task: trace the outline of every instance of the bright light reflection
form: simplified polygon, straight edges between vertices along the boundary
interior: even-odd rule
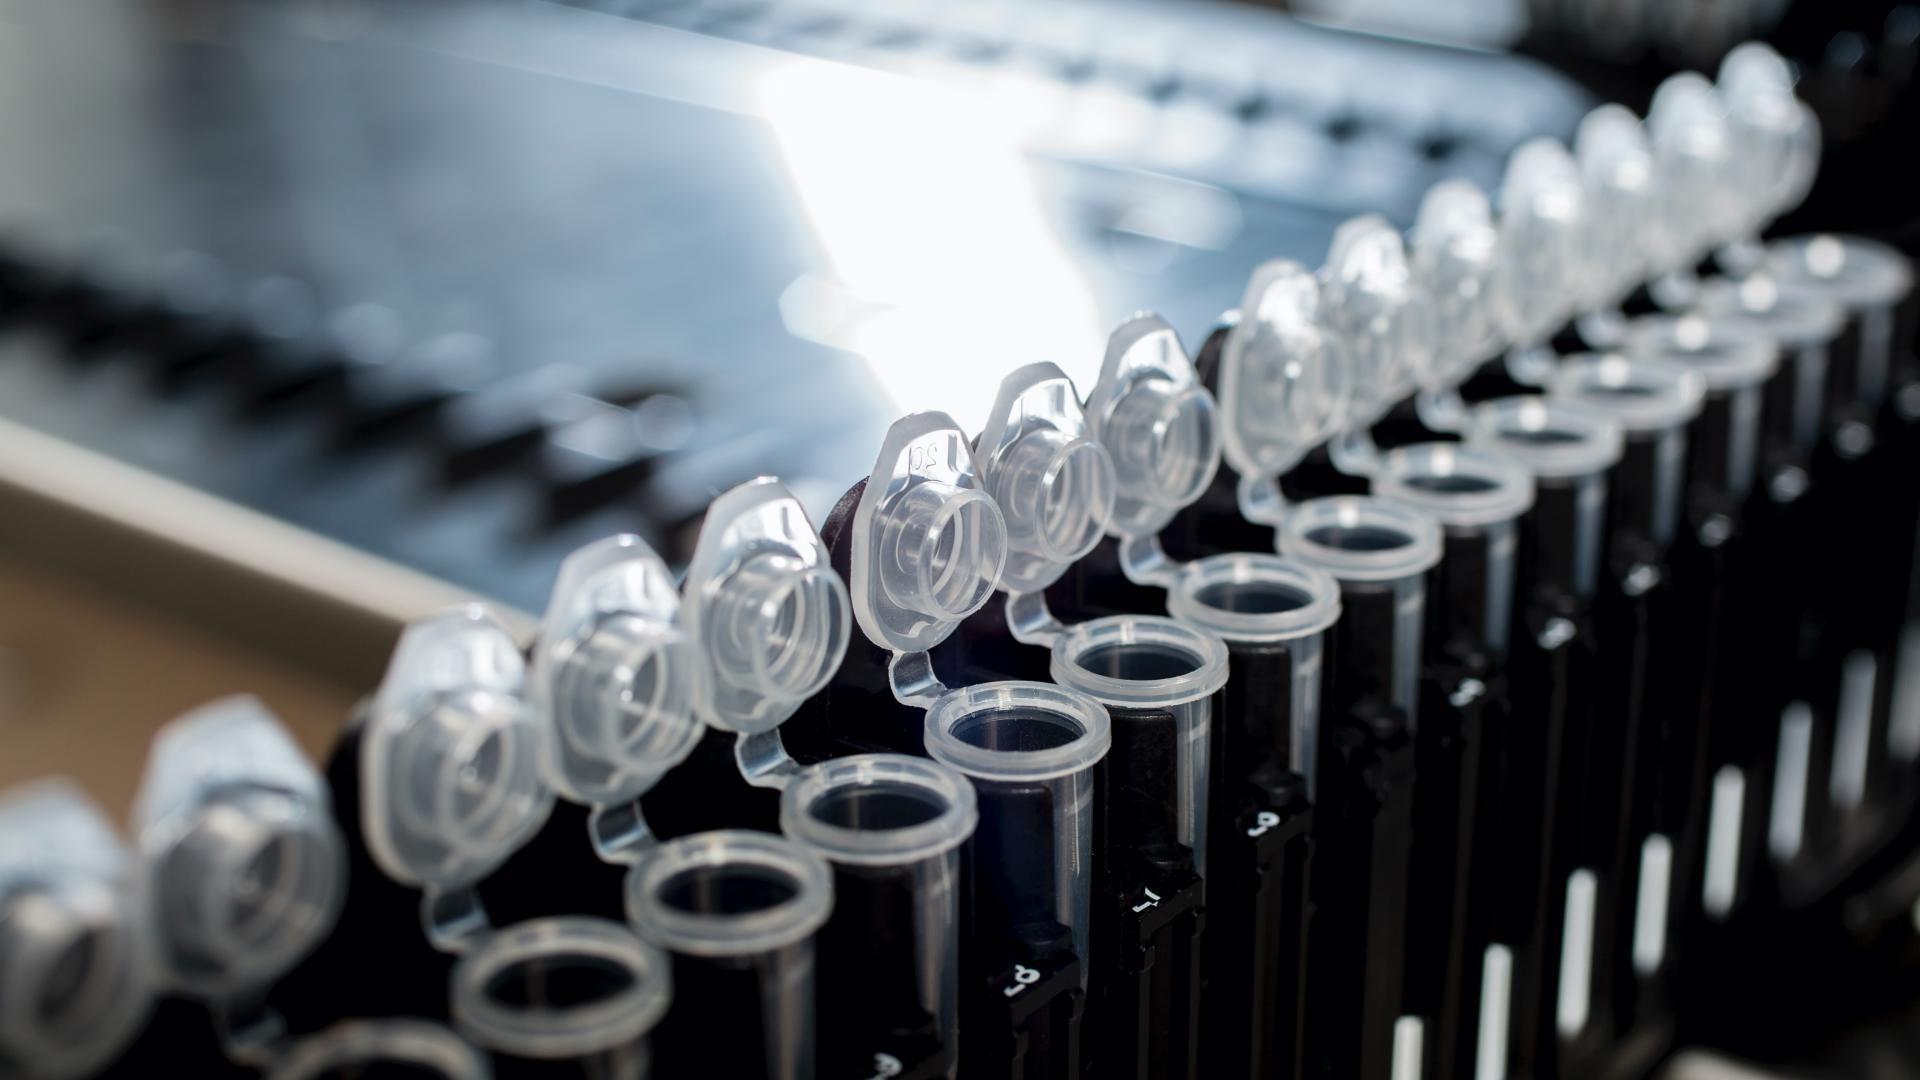
[[[802,278],[781,298],[782,311],[791,332],[862,355],[893,404],[902,412],[941,409],[972,430],[983,424],[1000,378],[1018,365],[1045,359],[1061,365],[1085,394],[1098,372],[1105,336],[1090,285],[1068,258],[1042,212],[1033,178],[1016,145],[1035,117],[1017,115],[1017,102],[1001,97],[991,112],[940,87],[856,69],[807,64],[771,70],[758,87],[761,113],[769,120],[802,203],[832,263],[835,281]]]

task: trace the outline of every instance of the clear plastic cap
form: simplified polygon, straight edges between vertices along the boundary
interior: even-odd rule
[[[156,990],[146,900],[128,853],[103,813],[73,783],[60,780],[41,782],[0,794],[0,947],[0,1073],[37,1080],[58,1080],[91,1075],[122,1051],[148,1016]]]
[[[1434,342],[1432,309],[1416,282],[1401,233],[1382,217],[1367,214],[1345,222],[1335,231],[1321,276],[1321,310],[1326,325],[1344,343],[1344,356],[1354,370],[1343,429],[1368,428],[1417,387],[1419,374],[1429,368]]]
[[[1512,459],[1455,443],[1422,443],[1395,449],[1383,456],[1381,466],[1371,482],[1374,496],[1410,507],[1451,528],[1476,528],[1511,520],[1527,512],[1534,500],[1533,475]]]
[[[347,871],[344,844],[330,811],[327,786],[282,726],[256,698],[241,696],[214,702],[172,720],[155,736],[134,810],[147,894],[154,908],[161,966],[171,984],[205,998],[260,989],[280,976],[330,934],[344,897]]]
[[[829,682],[840,666],[851,634],[852,616],[846,586],[831,567],[828,552],[798,499],[778,480],[762,476],[725,492],[710,505],[684,581],[682,615],[688,634],[704,651],[710,672],[701,706],[707,722],[726,731],[749,734],[771,731]]]
[[[831,759],[803,770],[781,795],[781,831],[793,841],[834,863],[871,866],[904,866],[950,852],[972,835],[978,819],[976,794],[968,779],[937,761],[895,754],[861,754]]]
[[[1822,234],[1781,239],[1769,245],[1767,266],[1784,288],[1809,290],[1853,310],[1887,307],[1901,302],[1913,288],[1912,262],[1904,255],[1887,245],[1860,237]]]
[[[1009,555],[1005,517],[983,486],[964,432],[945,413],[923,412],[905,416],[891,425],[854,515],[850,571],[853,610],[864,633],[877,644],[897,652],[920,652],[934,647],[991,597]]]
[[[1735,320],[1749,324],[1784,347],[1793,348],[1823,345],[1833,340],[1845,326],[1845,311],[1839,304],[1813,290],[1785,288],[1769,273],[1755,273],[1737,281],[1718,279],[1704,282],[1695,302],[1695,311],[1715,320]]]
[[[517,1057],[547,1060],[589,1057],[626,1046],[646,1037],[666,1012],[673,993],[669,960],[625,926],[602,919],[568,916],[530,920],[488,935],[456,963],[449,983],[450,1011],[456,1030],[478,1046]],[[597,996],[555,1004],[543,988],[566,982],[571,974],[575,983],[597,989]]]
[[[1434,323],[1433,344],[1425,371],[1419,374],[1422,388],[1438,391],[1450,388],[1469,376],[1478,365],[1498,351],[1501,336],[1494,293],[1495,262],[1499,248],[1499,234],[1486,193],[1470,181],[1454,177],[1434,185],[1424,197],[1411,233],[1412,272],[1431,303]]]
[[[1698,375],[1710,391],[1730,391],[1760,384],[1770,377],[1778,367],[1779,349],[1776,341],[1754,325],[1734,319],[1720,319],[1694,314],[1671,316],[1648,316],[1635,320],[1627,329],[1622,349],[1630,355],[1665,361]]]
[[[1532,396],[1509,396],[1484,403],[1472,409],[1464,439],[1469,446],[1516,462],[1540,479],[1569,479],[1602,473],[1618,462],[1624,449],[1620,425],[1606,414],[1575,402]]]
[[[1207,391],[1173,328],[1157,315],[1141,314],[1126,321],[1111,334],[1100,375],[1087,397],[1085,409],[1089,434],[1108,450],[1114,467],[1116,490],[1110,530],[1119,536],[1143,536],[1159,532],[1176,514],[1207,491],[1219,466],[1222,438],[1213,395]]]
[[[1319,286],[1312,273],[1298,263],[1274,259],[1255,270],[1221,354],[1218,386],[1226,420],[1223,440],[1226,460],[1243,478],[1276,476],[1285,472],[1343,427],[1354,374],[1341,353],[1341,344],[1322,322]]]
[[[475,1047],[440,1025],[412,1019],[381,1019],[345,1021],[291,1045],[267,1071],[267,1080],[338,1080],[343,1077],[380,1076],[388,1070],[421,1080],[485,1080],[492,1075],[487,1060]]]
[[[588,544],[563,560],[533,654],[528,697],[542,721],[542,766],[550,785],[578,803],[609,804],[629,801],[650,789],[659,777],[691,753],[704,729],[694,712],[706,675],[704,656],[678,622],[679,600],[669,568],[639,537],[621,534]]]
[[[369,709],[361,737],[362,821],[369,852],[380,868],[397,881],[416,886],[458,887],[478,880],[494,870],[542,826],[551,811],[553,796],[538,769],[540,730],[525,699],[525,662],[512,635],[481,606],[472,605],[409,625],[403,633]]]
[[[1589,292],[1582,300],[1587,309],[1617,306],[1653,269],[1647,256],[1660,226],[1661,205],[1653,154],[1644,125],[1630,110],[1616,104],[1605,104],[1587,113],[1577,129],[1573,150],[1583,178],[1588,228],[1583,254],[1590,264]]]
[[[1785,60],[1767,44],[1751,40],[1734,47],[1720,63],[1715,89],[1726,109],[1735,152],[1743,181],[1755,188],[1744,201],[1748,204],[1747,228],[1755,233],[1773,218],[1797,206],[1811,189],[1821,157],[1821,134],[1817,115],[1794,95],[1794,74]]]
[[[832,874],[826,861],[785,837],[747,830],[720,830],[691,835],[664,843],[645,854],[628,875],[626,897],[628,917],[643,938],[668,952],[702,957],[749,957],[775,951],[810,937],[826,922],[833,905]]]
[[[1440,561],[1443,543],[1441,528],[1433,518],[1409,507],[1370,496],[1334,496],[1308,500],[1293,507],[1276,537],[1282,554],[1323,570],[1339,581],[1391,581],[1423,573]]]
[[[1001,510],[1007,529],[1008,556],[998,585],[1008,592],[1034,592],[1055,582],[1104,535],[1113,514],[1116,488],[1114,463],[1106,447],[1089,436],[1087,419],[1071,380],[1054,364],[1041,362],[1018,368],[1002,381],[990,417],[976,445],[982,482]]]
[[[1746,183],[1737,173],[1725,106],[1707,79],[1694,72],[1682,72],[1665,79],[1654,92],[1646,122],[1658,170],[1660,191],[1664,205],[1661,229],[1655,234],[1661,270],[1683,272],[1717,244],[1737,238],[1745,231],[1741,195]]]
[[[1551,395],[1587,406],[1613,418],[1626,433],[1649,433],[1675,429],[1691,421],[1701,411],[1706,385],[1700,375],[1663,360],[1614,354],[1579,354],[1568,358],[1552,375],[1548,388]]]
[[[1500,324],[1507,340],[1518,346],[1545,342],[1575,311],[1576,305],[1593,291],[1585,276],[1592,272],[1582,247],[1587,238],[1584,188],[1579,167],[1564,146],[1552,138],[1538,137],[1523,143],[1509,158],[1498,198],[1500,243],[1495,265],[1493,293],[1499,306]]]

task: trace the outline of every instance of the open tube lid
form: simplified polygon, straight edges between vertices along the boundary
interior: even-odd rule
[[[1434,338],[1433,310],[1413,271],[1400,231],[1378,215],[1366,215],[1344,222],[1334,234],[1320,277],[1322,321],[1342,341],[1344,360],[1353,368],[1343,428],[1362,431],[1377,422],[1399,401],[1416,390],[1420,373],[1429,367]]]
[[[983,486],[993,497],[1005,520],[1008,554],[997,585],[1010,593],[1038,591],[1053,583],[1101,540],[1113,516],[1116,496],[1115,465],[1107,448],[1091,436],[1088,420],[1072,382],[1056,365],[1042,362],[1020,367],[1002,381],[990,417],[975,446]],[[1194,436],[1174,434],[1158,447],[1163,456],[1194,447]],[[1140,490],[1146,496],[1187,497],[1187,491],[1159,492],[1149,486]],[[1190,470],[1162,461],[1160,469],[1183,474]]]
[[[863,633],[876,644],[899,653],[923,652],[938,644],[990,598],[1008,560],[1008,531],[1002,512],[985,490],[965,433],[946,413],[923,412],[902,417],[890,427],[853,517],[850,568],[852,607]]]
[[[679,597],[668,567],[639,537],[623,533],[586,545],[563,560],[534,651],[529,676],[529,698],[542,723],[543,765],[549,784],[572,801],[604,805],[629,801],[650,789],[659,777],[691,753],[703,729],[694,709],[707,673],[704,658],[681,625]]]
[[[1261,265],[1254,272],[1221,355],[1219,379],[1220,399],[1226,419],[1222,436],[1226,460],[1241,477],[1243,513],[1249,484],[1269,481],[1287,471],[1344,426],[1354,376],[1343,355],[1343,344],[1322,321],[1320,287],[1312,273],[1298,263],[1277,259]]]
[[[0,793],[0,917],[0,1021],[0,1071],[30,1079],[89,1076],[121,1052],[149,1014],[156,986],[147,899],[132,859],[109,820],[78,786],[63,779],[43,781]],[[72,982],[76,957],[81,960],[79,983]]]
[[[706,721],[719,729],[747,735],[773,730],[833,678],[844,657],[851,631],[852,611],[846,587],[830,565],[828,552],[798,499],[779,480],[763,476],[725,492],[710,505],[683,584],[682,616],[689,635],[706,654],[710,675],[699,703]]]
[[[1452,178],[1433,185],[1423,199],[1409,239],[1413,275],[1431,305],[1433,324],[1433,348],[1424,354],[1427,363],[1418,376],[1422,390],[1447,391],[1472,374],[1475,369],[1499,349],[1501,338],[1493,289],[1495,262],[1499,247],[1499,234],[1486,193],[1468,179]]]
[[[1158,315],[1140,314],[1126,321],[1111,334],[1101,372],[1085,402],[1087,432],[1111,455],[1116,492],[1108,531],[1120,536],[1148,536],[1160,532],[1181,510],[1205,494],[1218,468],[1223,437],[1213,394],[1208,392],[1174,330]]]
[[[546,822],[554,799],[538,768],[540,731],[525,697],[525,661],[512,635],[482,605],[469,606],[413,623],[403,631],[385,675],[370,704],[360,738],[362,825],[370,856],[391,878],[410,885],[454,887],[474,883],[500,865]]]

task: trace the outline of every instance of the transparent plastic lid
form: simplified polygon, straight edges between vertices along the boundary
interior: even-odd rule
[[[875,643],[900,653],[930,650],[990,598],[1008,557],[1008,534],[1003,514],[983,486],[964,432],[944,413],[930,412],[906,416],[891,425],[855,513],[852,527],[851,586],[853,610],[863,632]]]
[[[1733,147],[1749,195],[1748,227],[1755,232],[1769,220],[1799,205],[1812,186],[1821,156],[1821,134],[1817,116],[1794,94],[1794,76],[1787,62],[1767,44],[1750,40],[1733,48],[1722,61],[1716,79],[1716,91],[1726,109]]]
[[[1827,234],[1785,238],[1769,244],[1767,266],[1785,288],[1802,288],[1819,293],[1852,310],[1893,306],[1906,297],[1913,286],[1912,261],[1891,247],[1865,238]]]
[[[1616,104],[1605,104],[1584,116],[1575,135],[1574,150],[1583,181],[1587,213],[1587,238],[1583,252],[1591,267],[1589,283],[1593,288],[1583,300],[1588,308],[1616,305],[1652,271],[1648,255],[1655,241],[1661,207],[1654,158],[1643,124],[1630,110]]]
[[[1073,774],[1092,767],[1105,755],[1111,744],[1110,718],[1105,707],[1084,693],[1045,683],[1007,681],[987,683],[955,690],[943,695],[928,712],[924,729],[928,755],[972,778],[989,781],[1037,781]]]
[[[148,1016],[156,989],[146,900],[129,854],[103,813],[71,782],[53,779],[0,793],[0,920],[0,1060],[0,1073],[34,1079],[90,1076],[124,1049]]]
[[[1539,478],[1564,479],[1602,473],[1619,461],[1623,449],[1620,425],[1607,414],[1577,403],[1534,396],[1511,396],[1483,403],[1471,411],[1465,439],[1469,446],[1515,461]]]
[[[1156,616],[1120,615],[1091,620],[1075,625],[1053,646],[1050,673],[1055,683],[1083,693],[1110,707],[1163,708],[1209,697],[1224,687],[1228,674],[1228,653],[1225,643],[1215,635],[1176,619]],[[1113,659],[1117,655],[1148,656],[1154,659],[1153,665],[1123,673]]]
[[[1739,320],[1711,318],[1696,314],[1672,316],[1648,316],[1635,320],[1627,329],[1622,350],[1630,355],[1666,361],[1700,376],[1709,391],[1728,391],[1761,384],[1775,372],[1779,363],[1779,349],[1775,340],[1753,325]]]
[[[831,869],[821,857],[782,836],[746,830],[721,830],[686,836],[657,846],[638,861],[627,878],[627,913],[640,936],[667,951],[687,955],[717,957],[754,957],[807,939],[826,922],[833,906]]]
[[[1230,642],[1262,643],[1292,640],[1322,633],[1335,623],[1342,612],[1339,585],[1327,572],[1294,559],[1268,554],[1233,553],[1206,557],[1183,566],[1179,581],[1168,593],[1168,611],[1174,618],[1203,628]]]
[[[1756,273],[1738,281],[1716,279],[1704,283],[1696,299],[1695,311],[1715,320],[1735,319],[1750,324],[1783,346],[1793,348],[1827,344],[1839,334],[1845,323],[1844,308],[1815,289],[1784,287],[1770,274]]]
[[[547,1060],[583,1057],[622,1047],[645,1037],[666,1012],[673,993],[669,960],[625,926],[602,919],[566,916],[531,920],[490,934],[456,963],[449,984],[450,1007],[455,1029],[478,1046],[514,1056]],[[565,1002],[554,1000],[549,988],[574,987]]]
[[[990,417],[975,447],[982,482],[1000,509],[1006,523],[1008,554],[998,587],[1010,592],[1035,592],[1057,581],[1075,561],[1093,549],[1107,530],[1115,505],[1115,466],[1107,448],[1090,436],[1088,422],[1071,380],[1055,364],[1035,363],[1016,369],[1002,381]]]
[[[706,675],[704,655],[679,622],[679,600],[669,568],[639,537],[619,534],[582,547],[563,560],[533,653],[528,696],[542,723],[542,766],[548,782],[563,795],[577,802],[607,804],[629,801],[650,789],[659,777],[690,754],[704,729],[694,712]]]
[[[688,634],[704,651],[710,671],[701,705],[706,721],[723,730],[751,734],[774,729],[829,682],[841,665],[851,633],[852,615],[846,587],[831,567],[828,552],[798,499],[780,481],[762,476],[722,494],[710,505],[684,581],[682,616]]]
[[[1627,433],[1656,432],[1680,427],[1698,415],[1704,398],[1705,382],[1698,374],[1662,360],[1613,354],[1580,354],[1570,357],[1553,373],[1548,389],[1553,396],[1578,403],[1607,414]]]
[[[1420,385],[1427,390],[1442,390],[1459,383],[1500,348],[1500,331],[1493,288],[1499,237],[1488,196],[1469,180],[1454,178],[1436,183],[1423,198],[1410,238],[1413,274],[1432,307],[1433,347],[1427,354],[1427,369],[1420,374]]]
[[[1400,232],[1382,217],[1367,215],[1344,222],[1334,233],[1321,275],[1321,314],[1326,325],[1343,342],[1345,359],[1354,370],[1343,429],[1368,428],[1417,387],[1419,374],[1430,367],[1434,338],[1433,313],[1424,293],[1419,289]]]
[[[404,631],[369,709],[361,736],[362,823],[370,855],[386,874],[408,885],[460,886],[479,880],[502,863],[545,823],[554,799],[538,769],[540,730],[525,699],[525,663],[513,636],[482,607],[473,605],[412,624]]]
[[[1297,263],[1277,259],[1261,265],[1254,272],[1221,355],[1218,384],[1225,421],[1223,434],[1225,459],[1243,478],[1276,476],[1288,470],[1344,426],[1353,374],[1345,360],[1339,340],[1323,324],[1320,307],[1320,288],[1311,272]]]
[[[1480,527],[1514,519],[1531,507],[1534,497],[1533,474],[1509,458],[1454,443],[1427,443],[1398,448],[1385,454],[1371,484],[1374,496],[1411,507],[1448,527]]]
[[[1281,553],[1322,569],[1340,581],[1389,581],[1422,573],[1436,564],[1442,555],[1442,532],[1432,517],[1408,507],[1369,496],[1335,496],[1308,500],[1292,507],[1277,537]]]
[[[213,997],[257,989],[279,977],[331,932],[345,893],[345,847],[329,808],[329,792],[317,772],[281,725],[256,698],[236,696],[211,703],[171,721],[155,736],[134,811],[147,894],[154,907],[161,967],[172,984],[197,995]]]
[[[1737,172],[1725,106],[1708,81],[1697,73],[1683,72],[1666,78],[1657,88],[1649,107],[1646,124],[1656,163],[1664,209],[1661,228],[1655,235],[1663,270],[1686,270],[1716,244],[1736,238],[1747,229],[1741,196],[1747,182]]]
[[[1114,468],[1116,489],[1110,530],[1119,535],[1145,536],[1160,531],[1178,512],[1206,492],[1219,466],[1222,435],[1213,397],[1201,383],[1197,371],[1173,329],[1157,315],[1139,314],[1124,323],[1111,334],[1100,375],[1087,397],[1085,408],[1089,434],[1109,451]]]
[[[1583,251],[1587,231],[1584,189],[1579,167],[1562,143],[1542,136],[1525,142],[1510,155],[1498,197],[1500,244],[1496,258],[1493,291],[1504,336],[1517,346],[1546,342],[1575,311],[1578,302],[1593,292],[1586,276],[1592,271]]]
[[[346,1077],[372,1077],[385,1075],[387,1070],[421,1080],[485,1080],[492,1074],[486,1058],[467,1042],[440,1025],[412,1019],[381,1019],[345,1021],[297,1042],[282,1054],[267,1072],[267,1080],[339,1080]]]
[[[902,866],[951,851],[972,835],[978,819],[976,794],[969,780],[952,769],[932,760],[895,754],[859,754],[829,760],[803,770],[781,795],[781,831],[796,843],[835,863],[874,866]]]

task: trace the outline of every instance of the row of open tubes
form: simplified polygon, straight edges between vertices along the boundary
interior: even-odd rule
[[[1176,707],[1190,733],[1178,771],[1182,844],[1204,853],[1207,700],[1229,676],[1222,641],[1290,640],[1300,658],[1340,616],[1340,581],[1391,584],[1417,627],[1422,577],[1454,530],[1507,531],[1532,502],[1535,481],[1594,486],[1618,456],[1622,432],[1677,427],[1708,390],[1753,391],[1789,351],[1831,332],[1848,312],[1889,310],[1911,287],[1905,261],[1874,245],[1824,236],[1760,249],[1752,237],[1806,193],[1818,154],[1817,129],[1777,55],[1749,45],[1729,56],[1716,84],[1688,74],[1663,84],[1644,123],[1616,105],[1594,110],[1569,150],[1540,139],[1514,153],[1496,205],[1463,181],[1436,186],[1407,238],[1377,217],[1346,223],[1318,274],[1284,261],[1256,269],[1222,354],[1215,398],[1169,326],[1141,315],[1115,332],[1099,380],[1085,398],[1055,366],[1036,364],[1010,374],[977,442],[942,413],[914,414],[891,428],[853,518],[851,572],[843,583],[800,503],[771,478],[747,483],[714,501],[682,586],[638,537],[610,537],[565,561],[530,656],[478,606],[410,626],[362,717],[363,827],[373,858],[389,876],[425,890],[428,934],[461,957],[450,988],[456,1027],[479,1047],[532,1058],[628,1053],[669,1010],[669,953],[740,956],[804,946],[833,913],[831,863],[918,867],[946,913],[921,929],[946,969],[923,987],[943,1039],[955,1033],[956,853],[998,785],[1053,786],[1057,918],[1086,955],[1090,784],[1109,740],[1108,706]],[[0,980],[0,1065],[26,1076],[85,1075],[119,1052],[161,987],[216,1001],[232,1016],[327,936],[344,891],[344,853],[322,780],[257,701],[232,698],[176,720],[155,741],[136,812],[134,855],[74,788],[52,783],[9,794],[0,815]],[[544,824],[555,795],[592,806],[596,850],[630,865],[627,927],[578,918],[491,929],[471,890]],[[797,766],[780,747],[779,724],[835,677],[854,625],[887,651],[895,696],[926,709],[926,759],[881,753]],[[784,837],[734,831],[655,842],[636,801],[693,749],[708,725],[738,735],[740,768],[753,784],[781,788]],[[431,1025],[357,1024],[287,1047],[263,1030],[229,1031],[232,1053],[298,1076],[346,1054],[395,1055],[478,1076],[483,1058]],[[942,687],[926,654],[999,589],[1013,637],[1052,649],[1054,682]],[[616,1009],[520,1015],[485,991],[500,971],[565,950],[623,964],[635,973]],[[1239,476],[1244,516],[1278,527],[1280,555],[1233,555],[1177,565],[1159,548],[1157,533],[1208,487],[1223,456]],[[1167,588],[1169,618],[1133,615],[1063,626],[1042,593],[1105,535],[1118,536],[1128,577]],[[787,897],[767,910],[724,914],[675,906],[673,883],[723,867],[788,881]],[[1336,464],[1371,478],[1375,495],[1284,503],[1276,479],[1330,440]],[[936,810],[903,829],[860,829],[826,811],[846,790],[913,789]],[[1165,680],[1123,680],[1080,662],[1104,648],[1145,639],[1191,653],[1192,670]],[[799,984],[769,1040],[772,1076],[810,1074],[814,1000]],[[1039,708],[1069,720],[1074,736],[1038,750],[1004,749],[979,734],[982,717]],[[1416,393],[1424,421],[1464,440],[1376,453],[1365,433],[1390,407]],[[1548,393],[1465,408],[1453,387],[1502,348],[1515,375]],[[1301,663],[1294,681],[1293,760],[1314,760],[1318,666]],[[1221,589],[1271,579],[1305,599],[1282,613],[1236,610]],[[1629,323],[1608,313],[1646,282],[1681,314]],[[1609,354],[1559,362],[1544,342],[1569,320]],[[1411,714],[1418,657],[1403,647],[1393,659],[1393,699]],[[63,962],[83,943],[93,956],[85,985],[51,998]],[[1326,538],[1360,526],[1384,529],[1399,542],[1358,552]],[[1597,539],[1573,565],[1572,588],[1590,590]],[[1472,498],[1451,497],[1435,476],[1483,479]],[[1699,282],[1692,269],[1714,253],[1734,279]],[[1729,488],[1752,483],[1752,461],[1729,466]],[[1511,542],[1491,576],[1512,588]],[[1505,621],[1489,613],[1488,643],[1499,648]]]

